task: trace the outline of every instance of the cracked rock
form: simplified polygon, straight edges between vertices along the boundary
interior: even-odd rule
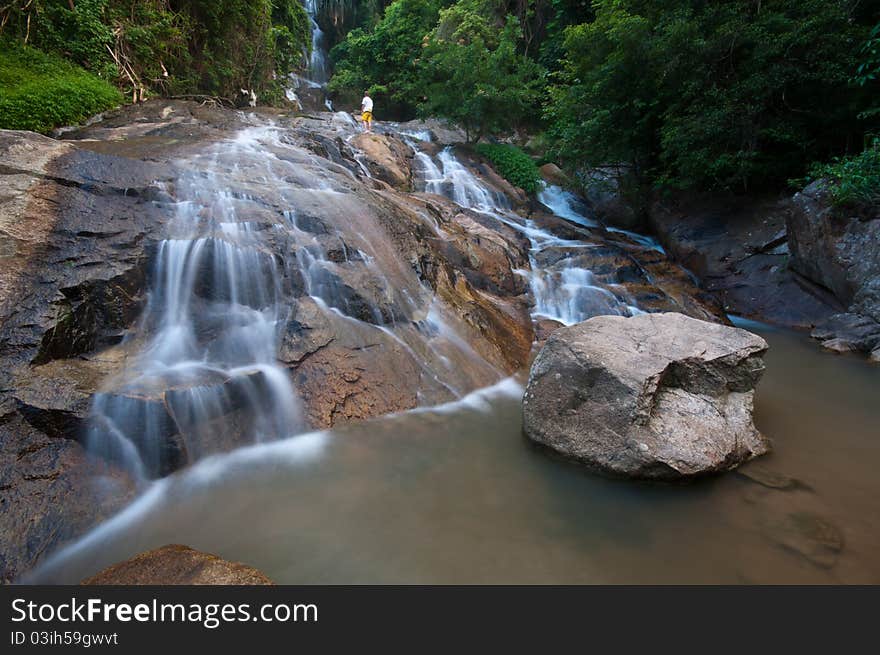
[[[677,479],[729,470],[769,450],[768,440],[755,428],[752,417],[754,389],[764,370],[762,358],[768,347],[763,339],[744,330],[697,320],[680,314],[666,313],[630,317],[602,316],[553,332],[532,366],[526,394],[530,400],[524,407],[524,428],[529,438],[605,473],[645,479]]]

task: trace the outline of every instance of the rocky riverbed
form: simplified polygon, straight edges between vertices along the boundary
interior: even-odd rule
[[[561,280],[572,267],[591,272],[591,289],[616,299],[615,310],[681,311],[702,319],[727,321],[719,302],[692,283],[690,276],[661,253],[621,233],[564,220],[501,180],[482,159],[460,148],[454,161],[506,210],[501,216],[455,200],[456,187],[430,186],[422,161],[442,163],[441,150],[458,138],[454,131],[426,125],[386,126],[385,133],[364,137],[348,115],[328,113],[300,116],[225,111],[184,102],[155,101],[120,111],[58,140],[27,133],[0,131],[0,322],[0,432],[2,436],[2,569],[7,581],[128,502],[141,483],[122,459],[95,457],[87,451],[99,393],[105,406],[134,406],[161,438],[154,470],[165,474],[205,453],[237,447],[252,440],[254,415],[245,390],[260,381],[239,368],[208,371],[197,380],[144,382],[145,361],[163,328],[151,320],[161,296],[170,239],[194,238],[180,232],[180,213],[193,207],[192,225],[206,235],[205,255],[191,265],[189,311],[211,317],[211,304],[231,293],[217,275],[221,253],[246,251],[256,258],[281,312],[274,322],[277,365],[290,377],[303,417],[293,431],[327,427],[454,399],[527,366],[538,329],[545,337],[560,321],[535,315],[535,266],[549,271],[543,281]],[[179,402],[206,389],[220,389],[228,402],[212,420],[194,430]],[[205,344],[217,339],[217,321],[194,321],[192,337]],[[225,214],[247,229],[223,233]],[[143,444],[135,443],[132,457],[144,459]],[[421,130],[432,142],[412,137]],[[554,293],[570,293],[563,284]]]

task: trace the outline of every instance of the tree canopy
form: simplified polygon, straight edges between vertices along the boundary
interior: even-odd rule
[[[871,29],[880,21],[879,4],[848,0],[733,0],[724,3],[688,0],[394,0],[373,27],[353,31],[333,51],[337,72],[330,86],[342,94],[347,88],[372,88],[390,116],[439,115],[461,124],[473,137],[508,134],[521,125],[546,133],[552,155],[573,170],[612,164],[625,167],[644,182],[679,187],[746,189],[784,184],[788,178],[803,174],[813,162],[860,149],[877,127],[876,96],[878,32]]]

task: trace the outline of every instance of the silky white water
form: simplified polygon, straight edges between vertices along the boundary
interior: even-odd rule
[[[187,162],[192,171],[176,181],[174,213],[167,239],[159,243],[147,306],[136,332],[129,338],[130,348],[142,344],[126,371],[109,381],[94,399],[87,440],[88,449],[127,468],[140,480],[160,475],[209,453],[216,421],[235,414],[247,423],[246,440],[255,442],[286,437],[304,429],[299,403],[287,374],[277,363],[278,334],[290,311],[290,303],[282,289],[282,273],[271,250],[243,210],[248,200],[236,197],[212,171],[214,160],[221,156],[234,160],[252,155],[259,147],[259,130],[251,130],[233,141],[216,145],[212,152]]]
[[[563,239],[535,225],[534,221],[523,219],[511,211],[507,197],[484,184],[457,159],[451,147],[447,147],[438,153],[436,160],[425,153],[416,150],[416,167],[422,179],[425,191],[448,197],[461,206],[491,215],[525,235],[530,241],[530,270],[521,272],[527,276],[534,299],[533,317],[537,319],[551,319],[569,326],[599,314],[632,315],[640,311],[623,287],[603,285],[591,272],[563,258],[552,267],[543,267],[538,259],[542,252],[552,248],[575,249],[591,247],[581,242]],[[574,196],[558,187],[544,185],[538,197],[555,215],[585,227],[598,227],[599,223],[580,214],[574,208]]]

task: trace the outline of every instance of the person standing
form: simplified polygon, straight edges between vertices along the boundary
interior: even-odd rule
[[[362,118],[366,132],[371,132],[373,116],[372,114],[373,110],[373,102],[369,95],[368,91],[365,91],[361,106]]]

